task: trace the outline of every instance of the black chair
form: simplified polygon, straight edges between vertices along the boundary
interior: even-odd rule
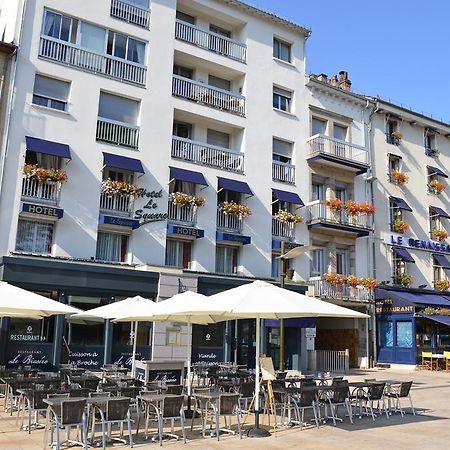
[[[251,381],[245,381],[240,384],[238,388],[238,393],[240,394],[239,401],[240,412],[243,413],[243,412],[248,413],[248,403],[253,400],[255,387],[255,383]]]
[[[390,390],[385,395],[388,399],[390,404],[390,400],[393,399],[395,403],[393,411],[396,412],[400,412],[403,418],[404,412],[400,402],[400,399],[405,398],[409,399],[413,415],[417,415],[416,414],[412,401],[410,394],[411,387],[414,382],[410,381],[408,382],[402,382],[398,387],[391,386]]]
[[[213,416],[215,420],[216,434],[217,440],[220,441],[220,432],[223,431],[229,433],[235,434],[235,432],[229,428],[227,428],[227,417],[230,417],[230,425],[231,427],[231,417],[235,415],[237,420],[237,427],[240,439],[242,436],[240,424],[239,398],[239,394],[220,394],[219,398],[216,403],[210,403],[213,411]],[[224,417],[225,423],[225,428],[220,428],[220,417]]]
[[[372,417],[373,421],[375,421],[375,416],[373,410],[374,402],[377,402],[377,408],[380,412],[380,402],[382,402],[382,407],[384,410],[387,418],[389,418],[387,406],[386,405],[384,393],[385,389],[385,383],[375,383],[368,388],[367,393],[362,390],[358,390],[356,397],[361,409],[363,403],[365,408],[365,414],[368,415],[368,408],[370,408],[370,413]]]
[[[164,398],[161,408],[158,413],[158,425],[159,433],[158,431],[160,447],[162,445],[163,435],[176,438],[178,441],[179,437],[174,434],[174,420],[179,419],[181,424],[181,428],[184,444],[186,441],[185,420],[183,403],[184,399],[184,395],[179,395],[177,396],[172,396]],[[164,433],[163,430],[165,420],[171,420],[171,433]]]
[[[289,397],[289,406],[294,408],[296,419],[295,417],[294,421],[299,423],[302,429],[305,423],[304,420],[304,414],[306,409],[312,409],[316,426],[319,428],[320,412],[318,409],[318,403],[317,398],[316,391],[311,389],[311,390],[306,389],[298,396]],[[309,384],[309,386],[315,386],[315,384],[313,385]]]
[[[345,406],[351,423],[353,424],[352,412],[351,405],[349,387],[347,382],[340,381],[336,383],[329,395],[319,400],[320,405],[325,407],[325,417],[333,420],[333,425],[336,426],[336,420],[342,421],[343,419],[337,417],[337,413],[339,405],[343,405]],[[327,416],[327,407],[330,406],[331,413],[331,417]]]
[[[168,394],[175,395],[181,395],[183,391],[183,385],[167,385],[166,393]]]
[[[47,398],[49,391],[45,390],[34,390],[29,392],[29,394],[25,395],[26,407],[28,411],[28,424],[26,429],[30,435],[32,428],[45,428],[45,425],[38,422],[38,417],[39,413],[46,413],[48,406],[43,400]],[[22,408],[22,418],[21,429],[25,429],[24,426],[24,416],[25,408]],[[33,414],[35,415],[35,420],[33,423],[31,419]],[[20,411],[19,409],[18,415]]]

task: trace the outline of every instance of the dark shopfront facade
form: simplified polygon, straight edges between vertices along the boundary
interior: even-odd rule
[[[230,321],[209,325],[193,325],[192,358],[194,362],[202,362],[213,363],[221,361],[228,361],[254,368],[256,344],[255,336],[256,330],[256,322],[253,318],[244,320]],[[313,320],[288,319],[285,324],[285,345],[286,367],[290,368],[295,366],[301,354],[301,328],[310,327]],[[198,292],[208,296],[254,281],[254,279],[250,279],[231,277],[209,276],[198,276]],[[279,364],[279,321],[271,320],[262,320],[262,333],[261,352],[273,358],[276,368]],[[307,291],[307,286],[292,284],[286,284],[285,288],[303,294]]]
[[[421,364],[421,357],[422,351],[441,353],[445,350],[450,350],[450,316],[442,313],[450,312],[450,295],[441,294],[433,291],[414,289],[403,289],[385,288],[376,290],[377,346],[379,363],[404,364],[414,365]]]
[[[73,362],[80,366],[96,370],[104,364],[116,362],[120,365],[131,366],[131,356],[132,348],[130,338],[131,325],[127,323],[115,324],[109,321],[84,321],[56,316],[40,320],[16,319],[6,318],[0,319],[0,365],[14,367],[29,365],[40,368],[51,368],[63,363]],[[135,270],[131,267],[118,266],[21,256],[7,256],[0,259],[0,279],[9,283],[85,310],[137,295],[153,299],[157,297],[159,273]],[[139,325],[137,350],[138,358],[149,359],[151,355],[151,324],[143,323]]]

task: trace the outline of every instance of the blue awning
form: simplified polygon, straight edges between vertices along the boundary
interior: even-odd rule
[[[435,315],[419,314],[421,317],[426,318],[445,325],[450,326],[450,316],[442,315]]]
[[[438,265],[445,269],[450,269],[450,262],[444,255],[440,254],[433,254],[433,257],[435,261],[437,264]]]
[[[38,153],[50,155],[68,159],[71,159],[71,155],[69,145],[46,140],[27,136],[25,138],[26,142],[26,146],[27,150],[32,151]]]
[[[390,197],[393,202],[394,202],[395,206],[401,209],[411,211],[412,213],[412,211],[411,207],[407,204],[405,200],[402,199],[397,197],[392,196]]]
[[[448,178],[448,175],[440,169],[432,166],[427,166],[430,171],[431,171],[435,174],[439,176],[441,176],[445,178]]]
[[[125,170],[144,174],[145,173],[144,169],[140,160],[108,153],[103,152],[104,160],[104,165],[113,168],[121,169]]]
[[[448,218],[450,219],[450,215],[447,213],[442,209],[438,207],[432,206],[430,206],[431,211],[437,215],[441,217]]]
[[[188,170],[174,167],[170,167],[170,177],[180,181],[188,182],[205,186],[209,186],[203,174],[202,173]]]
[[[375,295],[376,300],[378,300],[390,298],[408,304],[416,305],[437,306],[442,306],[450,308],[450,298],[444,295],[434,294],[424,294],[408,292],[376,288]]]
[[[298,205],[303,206],[304,206],[304,202],[301,199],[298,194],[281,190],[276,189],[272,189],[273,194],[278,200]]]
[[[405,248],[399,247],[393,247],[393,250],[395,254],[399,257],[405,262],[415,263],[415,261],[412,256]]]
[[[254,195],[247,183],[240,181],[225,178],[219,177],[218,178],[218,184],[219,188],[222,188],[231,191],[249,195],[252,196]]]
[[[303,318],[292,318],[284,319],[283,322],[284,327],[301,328],[316,328],[316,318],[311,318],[305,317]],[[263,324],[267,327],[280,327],[280,319],[265,319]]]

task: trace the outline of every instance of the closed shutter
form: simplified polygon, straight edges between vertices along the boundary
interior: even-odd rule
[[[230,148],[230,135],[226,133],[214,130],[208,129],[207,132],[207,143],[211,145],[228,149]]]
[[[228,91],[232,90],[231,89],[231,82],[228,80],[220,78],[215,76],[209,75],[208,82],[209,85],[221,89]]]

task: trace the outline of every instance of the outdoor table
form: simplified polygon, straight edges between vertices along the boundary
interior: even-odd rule
[[[150,410],[150,406],[154,408],[156,415],[159,415],[161,412],[161,405],[165,398],[173,397],[176,395],[170,394],[148,394],[144,393],[137,396],[137,423],[136,436],[139,433],[140,419],[141,414],[140,409],[140,403],[145,404],[145,430],[144,439],[148,439],[148,423]]]
[[[193,392],[192,395],[196,400],[199,400],[200,404],[201,417],[202,423],[202,434],[205,438],[205,429],[204,412],[206,409],[208,402],[214,404],[218,401],[220,396],[223,392],[215,391],[205,392]],[[192,431],[196,410],[194,406],[192,417],[191,427],[191,431]]]

